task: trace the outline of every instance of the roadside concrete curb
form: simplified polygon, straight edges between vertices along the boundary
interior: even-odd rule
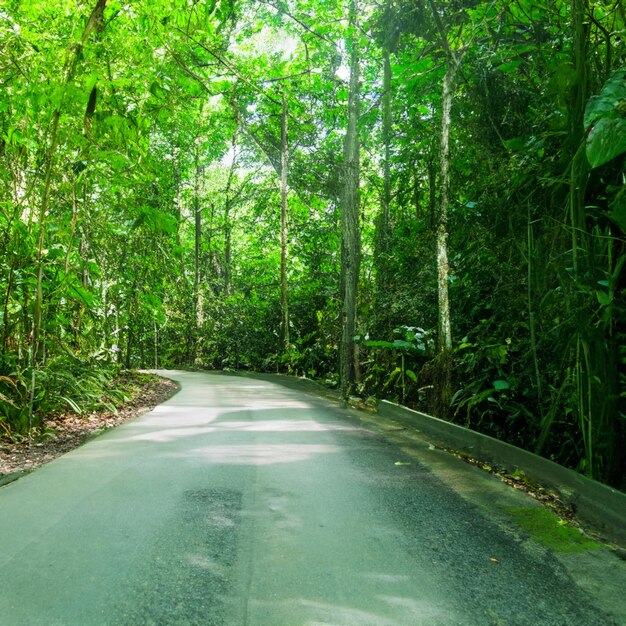
[[[237,376],[266,381],[281,385],[288,388],[311,394],[331,400],[340,400],[340,396],[338,391],[327,387],[321,383],[312,379],[284,374],[272,373],[265,373],[247,371],[243,372],[228,372],[228,374]]]
[[[578,517],[609,539],[622,545],[626,545],[626,494],[603,484],[585,477],[552,461],[491,437],[388,401],[384,400],[377,405],[379,414],[421,432],[433,443],[471,454],[475,458],[512,470],[521,469],[529,479],[557,491],[565,501],[574,506]]]
[[[33,470],[25,470],[16,470],[12,472],[5,474],[0,475],[0,488],[11,483],[26,475]]]

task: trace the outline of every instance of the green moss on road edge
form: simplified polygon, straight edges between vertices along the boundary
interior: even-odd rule
[[[515,508],[507,510],[522,528],[530,534],[531,538],[541,543],[547,547],[557,552],[568,553],[575,553],[598,549],[606,546],[601,543],[588,538],[577,528],[573,527],[550,511],[543,508]]]

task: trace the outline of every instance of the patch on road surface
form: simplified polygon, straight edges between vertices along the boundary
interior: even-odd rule
[[[210,488],[183,491],[178,514],[157,541],[145,564],[146,570],[139,583],[135,584],[135,602],[133,607],[122,615],[117,623],[124,624],[178,624],[212,626],[222,625],[231,583],[231,568],[234,562],[236,551],[237,532],[240,523],[242,500],[241,492],[228,489]]]

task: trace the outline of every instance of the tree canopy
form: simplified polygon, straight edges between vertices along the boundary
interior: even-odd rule
[[[626,16],[622,0],[230,0],[33,0],[7,0],[0,9],[0,427],[12,437],[43,429],[48,411],[63,405],[79,411],[98,395],[98,381],[117,367],[198,367],[278,371],[325,380],[349,395],[391,397],[535,451],[610,484],[624,487],[626,320],[624,271],[626,116]]]

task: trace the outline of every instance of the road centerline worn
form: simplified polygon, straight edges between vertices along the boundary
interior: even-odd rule
[[[594,596],[594,580],[581,584],[572,576],[573,569],[548,550],[542,550],[489,507],[499,497],[530,507],[524,494],[500,495],[498,482],[451,460],[428,461],[424,455],[408,453],[330,402],[262,380],[202,373],[166,372],[181,384],[181,392],[153,411],[110,432],[0,490],[0,567],[3,573],[0,619],[1,624],[221,624],[225,625],[374,624],[378,625],[553,624],[618,624],[625,613],[620,597],[607,604],[607,592]],[[610,564],[614,581],[624,576],[624,564],[601,550],[594,558]],[[476,502],[456,483],[468,481],[484,493]]]

